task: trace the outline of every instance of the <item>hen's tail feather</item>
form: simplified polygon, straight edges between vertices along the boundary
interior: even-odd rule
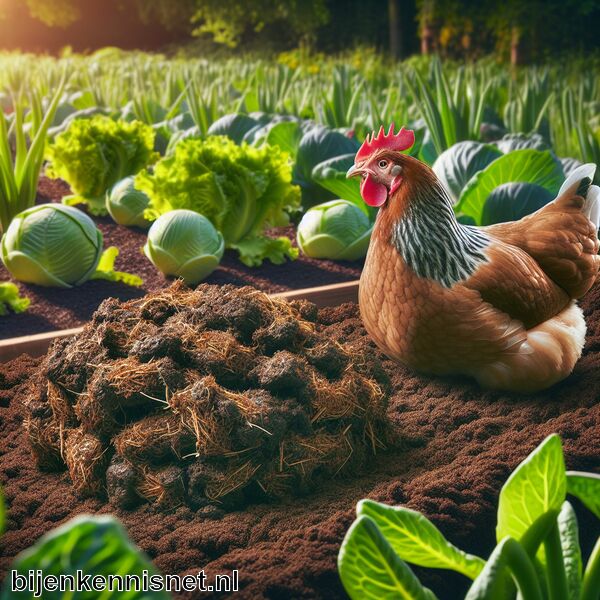
[[[598,230],[600,227],[600,187],[596,185],[590,185],[586,195],[583,210],[584,213],[596,227]]]
[[[554,317],[527,331],[527,338],[516,351],[507,352],[495,362],[484,366],[475,373],[475,377],[482,386],[494,389],[521,392],[535,392],[549,387],[568,376],[581,355],[585,339],[586,326],[582,311],[573,301],[567,308]]]
[[[597,229],[600,227],[600,188],[592,184],[597,166],[593,163],[587,163],[576,168],[567,178],[560,188],[557,199],[565,195],[570,196],[575,195],[582,196],[585,200],[583,208],[583,213],[593,222]]]

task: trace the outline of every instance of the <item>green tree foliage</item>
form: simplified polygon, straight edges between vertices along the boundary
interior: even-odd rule
[[[250,3],[233,0],[201,0],[196,3],[196,10],[192,21],[197,25],[193,33],[200,34],[207,33],[211,34],[216,42],[225,44],[231,47],[237,46],[241,40],[244,33],[250,29],[258,32],[268,25],[279,23],[290,28],[290,33],[301,38],[309,36],[321,25],[327,22],[329,15],[325,0],[254,0]]]
[[[80,18],[81,14],[79,3],[77,0],[26,0],[31,16],[50,26],[67,27],[75,22]]]
[[[373,46],[380,49],[389,48],[395,57],[413,49],[417,29],[423,53],[438,52],[445,56],[459,58],[474,58],[495,51],[506,58],[510,55],[513,62],[533,61],[570,50],[583,52],[598,47],[595,30],[590,24],[600,17],[600,5],[597,0],[488,0],[478,2],[467,0],[171,0],[24,0],[31,16],[50,26],[66,27],[84,18],[87,8],[95,3],[105,3],[108,10],[123,9],[136,12],[143,23],[160,23],[167,29],[206,37],[219,44],[232,48],[239,48],[255,41],[266,47],[288,48],[308,41],[320,49],[334,52],[359,45]],[[0,18],[9,16],[8,3],[0,3]]]

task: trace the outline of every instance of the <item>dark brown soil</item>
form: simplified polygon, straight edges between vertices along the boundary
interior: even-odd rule
[[[255,505],[213,521],[182,506],[167,515],[148,504],[132,512],[121,511],[97,499],[78,500],[67,474],[44,475],[34,467],[22,428],[24,388],[19,386],[39,362],[25,357],[2,367],[0,402],[0,483],[4,486],[8,507],[7,531],[0,544],[0,571],[6,572],[14,555],[34,542],[43,533],[79,513],[117,513],[133,538],[151,557],[159,568],[168,573],[194,573],[199,567],[213,573],[239,569],[242,592],[235,597],[258,599],[333,599],[345,597],[336,572],[336,559],[341,541],[353,517],[355,503],[365,496],[425,512],[457,546],[486,557],[494,545],[495,512],[499,490],[511,471],[547,435],[556,431],[562,436],[567,465],[572,469],[600,472],[600,285],[596,285],[582,302],[588,324],[588,339],[583,356],[568,379],[546,392],[527,397],[484,391],[468,381],[420,377],[389,361],[384,363],[393,381],[394,390],[388,413],[400,449],[379,454],[370,472],[351,480],[332,479],[304,500]],[[349,305],[320,312],[320,322],[332,338],[368,343],[355,306]],[[445,572],[418,570],[425,584],[433,588],[442,600],[461,598],[467,583],[464,578]],[[597,523],[577,504],[583,548],[587,554],[600,531]]]
[[[145,284],[140,288],[133,288],[123,284],[104,281],[90,281],[81,286],[71,289],[46,288],[17,282],[22,294],[30,298],[31,302],[29,310],[19,315],[12,315],[10,319],[0,319],[0,339],[75,327],[87,321],[105,298],[114,297],[124,300],[142,296],[149,291],[154,291],[171,284],[155,268],[141,251],[146,239],[146,232],[140,229],[117,226],[109,217],[94,218],[104,237],[104,247],[117,246],[121,252],[114,267],[118,270],[134,273],[143,278]],[[249,285],[270,293],[355,280],[360,276],[363,261],[349,262],[338,262],[311,259],[302,255],[295,261],[280,265],[274,265],[266,260],[260,268],[248,268],[240,262],[235,251],[227,251],[218,269],[207,278],[206,283],[221,284]],[[63,196],[71,192],[64,182],[42,177],[39,185],[38,202],[60,201]],[[275,236],[288,235],[295,246],[295,227],[272,229],[269,234]],[[0,261],[0,281],[7,280],[10,276]]]

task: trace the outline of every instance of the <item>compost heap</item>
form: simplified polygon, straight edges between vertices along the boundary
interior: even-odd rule
[[[250,287],[202,285],[193,292],[176,283],[169,289],[131,301],[105,300],[79,336],[55,342],[32,384],[25,423],[31,449],[39,467],[47,471],[67,467],[75,490],[83,496],[107,495],[118,507],[131,508],[145,500],[170,508],[184,503],[197,510],[234,509],[253,501],[306,493],[321,479],[356,471],[385,441],[384,419],[388,396],[388,380],[377,358],[363,349],[334,342],[316,331],[317,308],[311,303],[276,300]]]

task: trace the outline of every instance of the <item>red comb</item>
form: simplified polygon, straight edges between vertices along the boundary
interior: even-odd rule
[[[381,149],[385,149],[398,151],[402,151],[412,147],[415,141],[414,131],[401,128],[397,134],[394,134],[394,123],[391,123],[388,133],[386,135],[382,125],[376,137],[374,132],[367,136],[357,153],[355,160],[364,160],[374,152]]]

